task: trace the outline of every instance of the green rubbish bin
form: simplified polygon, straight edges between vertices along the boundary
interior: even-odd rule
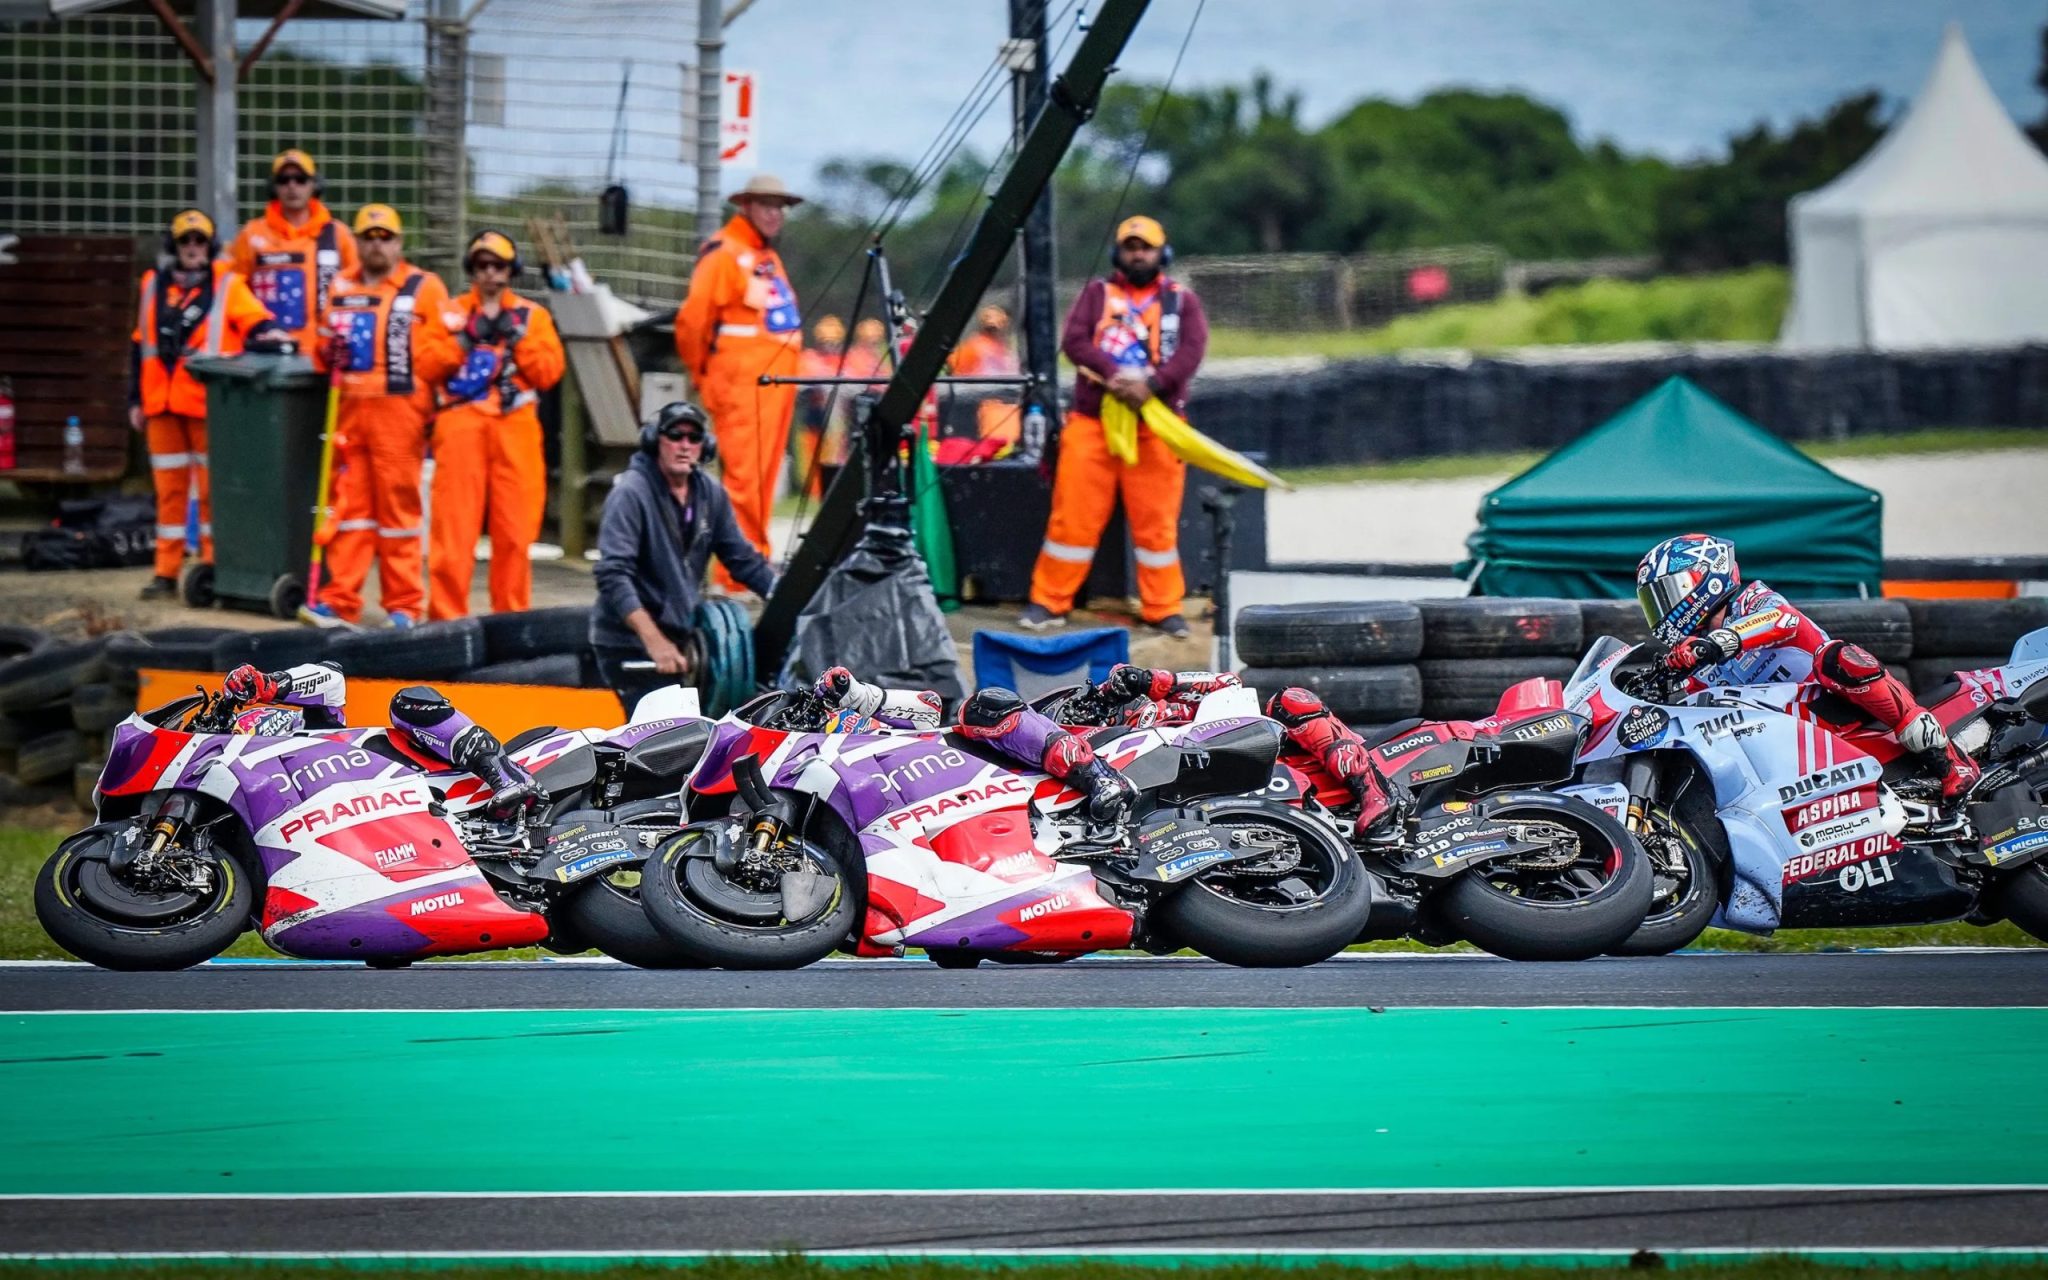
[[[192,358],[187,367],[206,385],[214,564],[189,566],[180,585],[185,603],[200,608],[216,602],[266,609],[280,619],[292,619],[305,598],[326,407],[327,379],[303,356],[244,354],[230,358]]]

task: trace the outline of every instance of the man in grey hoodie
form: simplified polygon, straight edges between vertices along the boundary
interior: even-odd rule
[[[627,470],[617,477],[605,503],[598,538],[600,558],[595,571],[598,597],[588,633],[604,680],[617,691],[629,714],[641,695],[690,674],[677,641],[687,632],[702,590],[708,559],[715,554],[728,572],[751,591],[765,598],[776,580],[770,565],[739,530],[728,495],[700,466],[716,459],[717,442],[701,409],[678,401],[662,408],[642,426],[640,445]],[[651,661],[654,670],[626,670],[625,663]]]

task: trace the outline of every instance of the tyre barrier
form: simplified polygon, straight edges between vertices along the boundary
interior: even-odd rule
[[[1240,676],[1264,697],[1292,684],[1312,689],[1344,720],[1366,730],[1412,716],[1466,720],[1491,715],[1508,686],[1531,677],[1565,680],[1586,648],[1606,634],[1634,644],[1648,639],[1648,624],[1634,600],[1570,600],[1539,598],[1440,598],[1436,599],[1247,606],[1236,615],[1232,638],[1245,667]],[[1798,606],[1832,637],[1863,646],[1918,693],[1952,680],[1954,672],[2003,665],[2019,637],[2048,625],[2048,596],[2013,599],[1821,600]]]

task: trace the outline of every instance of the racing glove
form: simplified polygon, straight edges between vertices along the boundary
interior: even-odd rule
[[[1690,672],[1698,667],[1712,665],[1736,656],[1741,650],[1740,638],[1734,631],[1721,627],[1702,637],[1689,637],[1680,641],[1667,652],[1663,659],[1663,665],[1667,670],[1678,673]]]
[[[872,715],[881,707],[885,692],[879,687],[859,680],[846,667],[838,666],[825,671],[813,685],[813,694],[833,709],[850,710],[863,715]]]
[[[223,684],[223,692],[240,704],[275,701],[290,678],[287,672],[265,673],[250,664],[242,664],[227,674]]]

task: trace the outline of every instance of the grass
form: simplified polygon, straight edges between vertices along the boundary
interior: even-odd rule
[[[1862,1280],[1909,1275],[1935,1280],[1950,1276],[1972,1280],[2042,1280],[2048,1266],[2012,1261],[1915,1261],[1901,1266],[1859,1265],[1786,1256],[1767,1256],[1747,1261],[1668,1259],[1640,1252],[1630,1264],[1566,1266],[1511,1262],[1484,1264],[1450,1256],[1436,1263],[1388,1259],[1384,1264],[1359,1266],[1327,1261],[1253,1262],[1192,1257],[1165,1265],[1090,1259],[1083,1254],[1070,1261],[1035,1261],[1008,1266],[991,1258],[978,1263],[914,1260],[871,1262],[848,1259],[707,1257],[673,1263],[614,1264],[601,1259],[565,1259],[547,1267],[507,1262],[489,1266],[428,1260],[406,1268],[386,1260],[297,1261],[273,1260],[172,1262],[152,1265],[113,1261],[57,1264],[62,1270],[95,1272],[117,1267],[122,1274],[165,1280],[240,1280],[256,1274],[275,1280],[330,1280],[340,1270],[355,1280],[400,1280],[427,1272],[442,1280],[548,1280],[568,1272],[594,1280],[642,1280],[683,1270],[699,1280],[980,1280],[994,1270],[1009,1280],[1167,1280],[1192,1268],[1208,1280],[1521,1280],[1635,1280],[1669,1266],[1705,1280]],[[49,1264],[0,1263],[0,1280],[26,1280],[51,1274]]]
[[[1319,355],[1335,359],[1385,355],[1410,350],[1450,348],[1487,351],[1534,345],[1613,343],[1639,341],[1775,341],[1790,289],[1785,271],[1773,266],[1726,273],[1665,277],[1639,282],[1599,279],[1534,295],[1503,296],[1488,302],[1446,306],[1401,317],[1374,329],[1310,333],[1280,333],[1219,328],[1211,332],[1209,357]]]
[[[1795,448],[1820,461],[1983,451],[2021,448],[2048,449],[2048,431],[2020,428],[1935,428],[1882,436],[1864,436],[1839,441],[1795,442]],[[1281,469],[1278,474],[1295,486],[1428,481],[1518,474],[1546,456],[1538,451],[1414,458],[1395,461]]]
[[[1953,923],[1906,928],[1790,931],[1770,938],[1712,929],[1695,945],[1708,949],[1782,953],[1847,950],[1874,947],[1957,945],[1996,946],[2047,946],[2007,922],[1988,928]],[[0,959],[65,959],[69,956],[46,935],[34,915],[32,897],[34,876],[68,830],[0,825]],[[277,957],[254,932],[243,935],[225,954],[228,958]],[[1351,949],[1368,952],[1426,952],[1433,949],[1409,939],[1365,943]],[[454,957],[461,960],[538,959],[543,953],[537,948],[519,948]]]

